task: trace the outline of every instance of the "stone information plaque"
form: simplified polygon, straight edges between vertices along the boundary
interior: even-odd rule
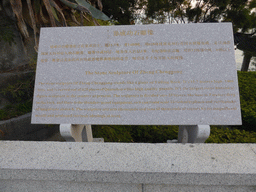
[[[237,76],[234,53],[232,25],[228,23],[205,24],[165,25],[106,26],[96,27],[80,27],[42,28],[40,37],[32,116],[32,123],[63,124],[130,124],[163,125],[167,124],[178,125],[194,125],[198,124],[219,125],[236,125],[241,124],[241,116]]]

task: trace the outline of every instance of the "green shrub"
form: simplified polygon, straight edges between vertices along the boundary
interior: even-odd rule
[[[146,143],[164,143],[168,140],[175,139],[177,139],[178,135],[178,126],[151,126],[145,125],[147,126],[139,125],[93,125],[92,127],[93,133],[93,137],[97,138],[99,137],[103,137],[106,142],[134,142],[139,143],[137,142]]]
[[[32,100],[33,96],[34,86],[34,73],[28,73],[25,79],[18,79],[13,82],[1,90],[0,93],[1,94],[9,101],[12,103],[22,103],[29,100]]]
[[[236,128],[245,130],[250,131],[256,131],[256,72],[243,72],[239,71],[238,73],[239,89],[240,95],[240,99],[242,118],[242,126],[236,126]]]
[[[130,126],[132,127],[131,134],[133,138],[134,142],[151,143],[164,143],[168,140],[177,139],[178,135],[178,126],[155,126],[157,125],[152,126],[146,125],[147,126],[140,125],[138,126]]]
[[[140,125],[138,126],[130,125],[132,126],[125,125],[127,126],[121,125],[102,125],[104,126],[99,125],[95,125],[92,127],[93,131],[93,135],[96,139],[100,137],[104,138],[105,142],[125,142],[148,143],[165,143],[169,140],[176,139],[178,138],[178,126],[144,126]],[[256,143],[256,132],[242,130],[229,128],[220,126],[211,126],[211,133],[209,137],[206,141],[206,143]]]
[[[93,137],[96,138],[104,138],[104,141],[107,142],[133,142],[133,138],[131,136],[129,126],[115,125],[93,125],[92,128]]]
[[[211,126],[211,131],[210,136],[206,141],[206,143],[256,143],[256,132],[242,130],[236,129],[231,129],[223,127]]]
[[[5,120],[22,115],[28,113],[32,111],[32,102],[31,100],[27,100],[27,101],[21,103],[15,104],[11,104],[6,106],[2,109],[0,109],[0,120]]]

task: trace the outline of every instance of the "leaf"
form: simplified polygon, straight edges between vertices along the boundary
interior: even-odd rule
[[[55,7],[51,7],[52,12],[54,17],[57,21],[60,21],[57,15],[57,13],[55,9],[53,8]]]
[[[91,5],[84,0],[75,0],[78,4],[82,6],[87,8],[91,13],[92,15],[95,19],[106,20],[110,20],[110,18],[102,12]]]
[[[63,26],[67,26],[66,20],[64,15],[61,9],[61,8],[55,3],[56,2],[51,0],[50,2],[54,8],[58,11],[61,17],[63,24]]]
[[[40,16],[44,24],[48,23],[48,21],[43,14],[43,11],[41,6],[40,9],[40,13],[39,11],[40,15]]]
[[[72,14],[71,15],[70,13],[71,19],[75,24],[80,25],[80,24],[77,20],[74,14],[75,10],[73,9],[71,10]]]
[[[54,18],[53,13],[51,9],[51,6],[49,0],[43,0],[45,6],[49,16],[51,23],[51,25],[55,27],[56,25]]]
[[[256,8],[256,0],[252,0],[249,4],[249,8],[251,9]]]
[[[78,5],[74,3],[72,3],[67,0],[60,0],[60,1],[69,7],[74,8],[72,9],[76,9]]]

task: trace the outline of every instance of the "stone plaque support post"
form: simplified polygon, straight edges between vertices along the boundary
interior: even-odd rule
[[[210,134],[210,126],[208,125],[181,125],[180,127],[179,125],[178,140],[167,140],[167,143],[204,143],[209,136]]]
[[[208,125],[195,125],[193,126],[179,126],[178,139],[178,143],[204,143],[209,136],[210,134],[210,126]]]
[[[69,142],[104,142],[104,139],[102,138],[93,138],[92,132],[91,125],[87,125],[71,124],[60,124],[60,133],[62,137],[64,137],[65,140]]]

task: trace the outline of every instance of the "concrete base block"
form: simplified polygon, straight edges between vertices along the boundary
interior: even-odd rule
[[[43,142],[28,142],[0,141],[0,192],[11,191],[107,191],[111,192],[116,191],[132,192],[171,191],[256,191],[256,144],[162,144],[120,143],[105,143]]]

